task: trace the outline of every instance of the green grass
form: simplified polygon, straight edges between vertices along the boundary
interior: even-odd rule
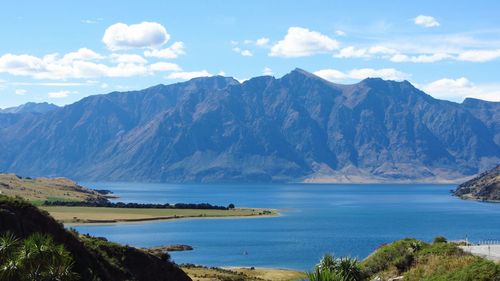
[[[194,218],[233,217],[245,217],[256,216],[275,215],[278,213],[274,210],[252,209],[211,210],[195,209],[164,209],[142,208],[117,208],[95,207],[79,207],[57,206],[41,206],[40,208],[48,212],[57,220],[68,223],[103,222],[114,222],[141,221],[161,219]]]
[[[500,265],[482,258],[471,255],[462,251],[457,245],[450,243],[434,243],[430,244],[414,239],[403,239],[383,246],[371,255],[361,262],[361,267],[364,274],[368,277],[367,280],[371,280],[374,276],[379,276],[385,279],[398,276],[404,276],[404,280],[411,281],[446,281],[450,280],[465,281],[500,281]]]

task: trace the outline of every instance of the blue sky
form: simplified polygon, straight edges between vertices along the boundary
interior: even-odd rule
[[[2,1],[0,11],[0,108],[18,105],[30,101],[40,102],[46,101],[60,105],[69,104],[89,95],[140,89],[161,83],[168,84],[185,80],[192,77],[222,74],[242,81],[252,77],[266,74],[280,77],[298,66],[336,83],[354,83],[366,77],[379,77],[395,80],[408,80],[435,97],[460,102],[467,96],[500,102],[500,1],[350,1],[225,1],[221,0],[203,1],[143,1]]]

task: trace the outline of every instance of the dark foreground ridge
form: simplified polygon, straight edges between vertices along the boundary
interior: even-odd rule
[[[470,199],[486,201],[493,201],[500,202],[500,164],[494,168],[481,174],[478,176],[462,184],[460,184],[454,192],[455,195],[460,197],[464,199]]]
[[[20,238],[26,238],[35,233],[45,234],[51,237],[56,244],[62,244],[71,255],[74,261],[73,269],[78,275],[81,280],[134,280],[138,281],[145,280],[184,281],[192,280],[185,273],[174,264],[168,260],[168,255],[163,255],[159,257],[138,249],[109,242],[104,239],[94,238],[86,235],[82,236],[67,230],[46,213],[21,199],[16,199],[0,195],[0,235],[9,232]]]
[[[409,182],[458,180],[490,168],[500,162],[500,103],[468,99],[461,104],[436,99],[417,89],[407,81],[400,82],[371,78],[352,85],[334,84],[303,70],[297,69],[279,79],[269,76],[256,77],[242,83],[232,78],[220,76],[197,78],[181,83],[161,85],[138,91],[112,93],[87,97],[72,104],[43,113],[0,113],[0,171],[36,176],[63,176],[78,180],[181,182],[266,182],[274,181],[342,182]]]

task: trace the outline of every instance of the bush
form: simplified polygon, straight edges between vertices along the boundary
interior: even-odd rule
[[[445,237],[441,236],[438,236],[433,239],[433,243],[447,243],[447,239]]]
[[[414,255],[421,249],[427,245],[421,241],[410,238],[396,241],[390,244],[385,245],[380,248],[361,263],[361,269],[367,276],[371,276],[377,273],[390,269],[396,270],[397,272],[401,272],[407,269],[412,263],[414,259]]]

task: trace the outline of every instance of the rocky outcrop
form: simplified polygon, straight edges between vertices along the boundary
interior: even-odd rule
[[[496,201],[500,202],[500,164],[494,168],[481,174],[478,176],[462,184],[460,184],[454,192],[455,195],[465,199],[471,199],[487,201]]]

